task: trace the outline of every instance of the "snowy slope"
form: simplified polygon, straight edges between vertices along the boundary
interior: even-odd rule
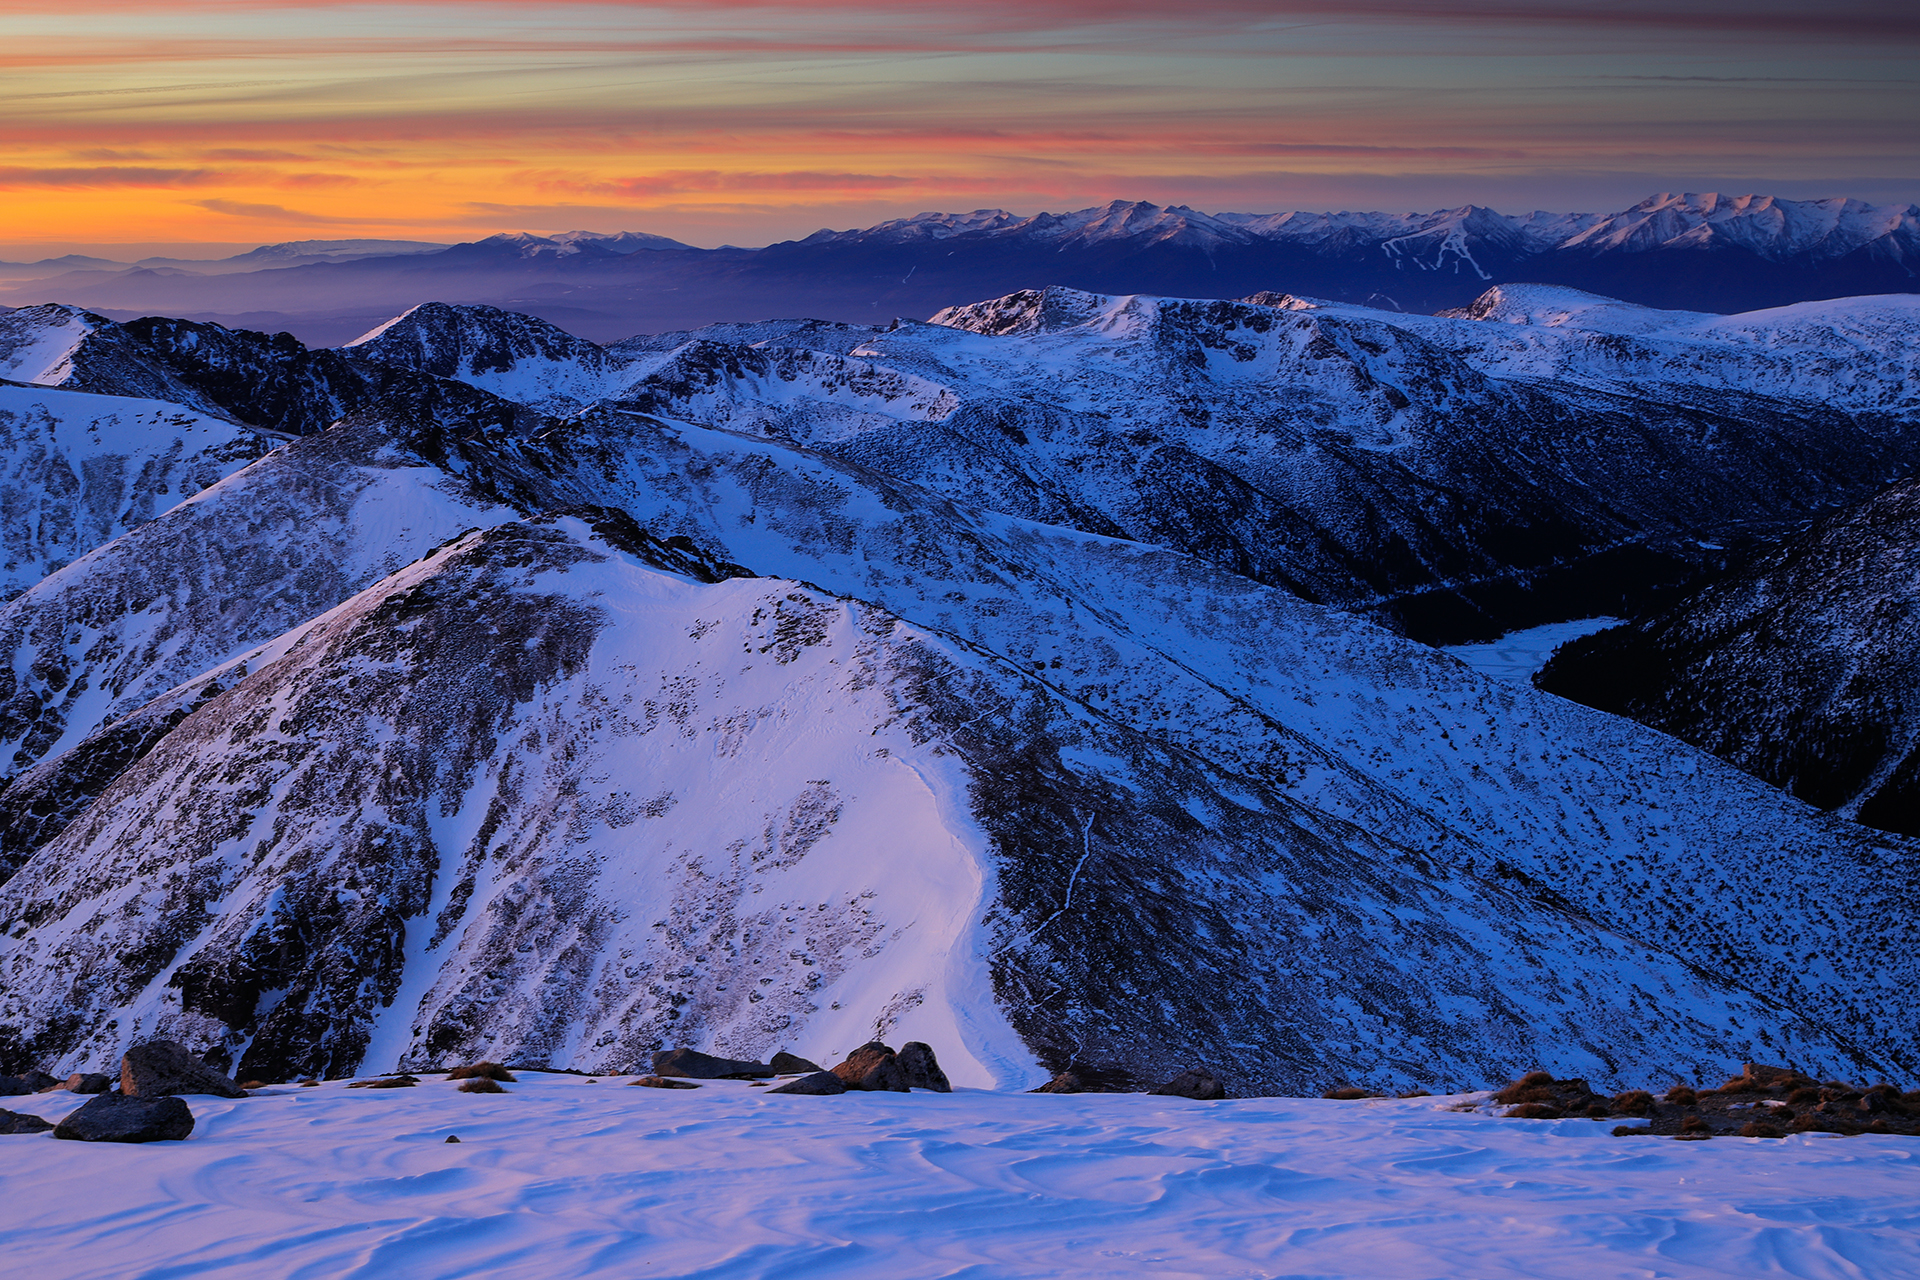
[[[10,1053],[68,1064],[112,1058],[137,1023],[230,1053],[245,1072],[328,1070],[511,1052],[604,1069],[673,1042],[769,1053],[791,1028],[942,1030],[988,1078],[1005,1082],[1018,1058],[1126,1086],[1205,1059],[1246,1092],[1316,1090],[1336,1081],[1478,1084],[1538,1063],[1612,1081],[1760,1056],[1877,1072],[1909,1069],[1907,950],[1890,953],[1917,875],[1913,848],[1827,818],[1664,736],[1479,676],[1445,656],[1179,554],[959,508],[923,489],[781,443],[608,412],[532,432],[439,433],[443,473],[471,487],[466,510],[597,508],[625,514],[516,523],[456,540],[275,645],[235,686],[167,693],[164,708],[196,707],[0,888],[4,1015],[28,1040]],[[1736,890],[1762,860],[1796,909]],[[346,476],[366,469],[342,428],[285,452],[337,442]],[[1830,975],[1871,970],[1896,985],[1867,996]],[[273,562],[292,529],[236,558]],[[70,605],[39,597],[39,626],[50,629]],[[229,598],[206,582],[177,611]]]
[[[1281,1098],[1205,1103],[1150,1097],[860,1094],[828,1099],[771,1096],[743,1082],[719,1081],[682,1093],[525,1072],[504,1096],[458,1094],[455,1083],[430,1079],[409,1090],[279,1089],[244,1100],[191,1098],[197,1128],[189,1141],[129,1149],[7,1137],[9,1207],[0,1242],[18,1273],[93,1280],[152,1274],[247,1280],[264,1275],[405,1275],[421,1280],[535,1280],[606,1273],[709,1280],[769,1280],[806,1274],[876,1280],[962,1275],[997,1280],[1039,1275],[1199,1280],[1305,1275],[1336,1280],[1619,1280],[1657,1275],[1672,1280],[1912,1280],[1920,1250],[1911,1138],[1866,1136],[1678,1142],[1608,1137],[1611,1122],[1506,1120],[1451,1111],[1457,1097],[1345,1102]],[[79,1100],[50,1093],[8,1104],[57,1119]],[[819,1058],[830,1043],[795,1046]]]
[[[13,597],[75,558],[145,522],[259,457],[273,443],[252,431],[162,402],[0,384],[0,546],[0,597]]]

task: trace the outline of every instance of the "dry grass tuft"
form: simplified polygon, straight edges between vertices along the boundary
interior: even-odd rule
[[[1613,1111],[1621,1115],[1636,1116],[1646,1116],[1652,1113],[1655,1103],[1651,1093],[1645,1090],[1628,1090],[1616,1095],[1610,1104]]]
[[[1321,1097],[1332,1100],[1358,1100],[1380,1096],[1369,1090],[1361,1087],[1349,1086],[1342,1086],[1327,1090]]]
[[[480,1076],[467,1078],[459,1085],[459,1091],[464,1093],[487,1094],[503,1094],[509,1092],[502,1087],[495,1078]]]
[[[1542,1102],[1554,1097],[1555,1079],[1548,1071],[1536,1070],[1511,1083],[1492,1095],[1492,1101],[1504,1105]]]
[[[489,1061],[481,1062],[457,1067],[450,1071],[447,1078],[451,1080],[486,1079],[509,1083],[515,1082],[515,1076],[500,1064]]]
[[[1663,1099],[1670,1104],[1688,1106],[1696,1104],[1698,1100],[1698,1095],[1692,1087],[1682,1084],[1676,1084],[1669,1089]]]

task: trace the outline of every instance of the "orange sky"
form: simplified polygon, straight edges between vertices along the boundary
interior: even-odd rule
[[[1503,208],[1614,209],[1661,188],[1920,200],[1917,74],[1920,20],[1893,4],[1603,0],[1233,0],[1170,4],[1030,0],[1026,3],[515,4],[113,3],[6,0],[0,7],[0,63],[8,126],[0,146],[0,253],[107,244],[249,244],[303,238],[471,239],[501,229],[648,230],[702,244],[756,243],[933,208],[1067,209],[1124,197],[1238,210],[1345,207],[1430,208],[1473,200]]]

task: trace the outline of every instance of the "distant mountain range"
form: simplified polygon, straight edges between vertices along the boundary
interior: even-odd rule
[[[268,246],[216,262],[150,258],[133,264],[78,257],[0,266],[1,302],[17,306],[58,300],[121,319],[161,314],[292,333],[313,346],[341,343],[424,298],[493,305],[537,316],[594,341],[729,322],[799,316],[859,323],[926,317],[943,308],[1022,289],[1059,286],[1101,293],[1228,299],[1271,290],[1418,314],[1465,306],[1493,284],[1528,282],[1568,285],[1647,306],[1728,313],[1835,297],[1920,291],[1920,206],[1876,206],[1845,198],[1795,202],[1762,195],[1661,194],[1616,214],[1503,214],[1474,205],[1422,214],[1348,213],[1207,214],[1185,207],[1121,201],[1068,214],[1021,217],[999,210],[928,214],[756,248],[703,249],[645,233],[504,234],[453,246],[406,241],[307,241]]]

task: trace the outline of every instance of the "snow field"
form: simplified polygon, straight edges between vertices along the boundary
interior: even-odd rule
[[[697,1091],[629,1089],[619,1080],[526,1073],[502,1095],[466,1095],[440,1079],[406,1090],[348,1092],[343,1081],[233,1101],[191,1098],[198,1126],[189,1141],[130,1147],[6,1137],[0,1244],[12,1276],[77,1280],[182,1277],[743,1277],[1100,1276],[1526,1280],[1727,1277],[1908,1277],[1920,1275],[1920,1213],[1912,1200],[1917,1150],[1910,1138],[1801,1136],[1780,1141],[1612,1139],[1610,1121],[1524,1122],[1453,1112],[1461,1097],[1352,1102],[1273,1098],[1204,1103],[1142,1095],[861,1094],[830,1098],[769,1096],[744,1082],[707,1082]],[[7,1101],[53,1119],[80,1101],[66,1093]]]

